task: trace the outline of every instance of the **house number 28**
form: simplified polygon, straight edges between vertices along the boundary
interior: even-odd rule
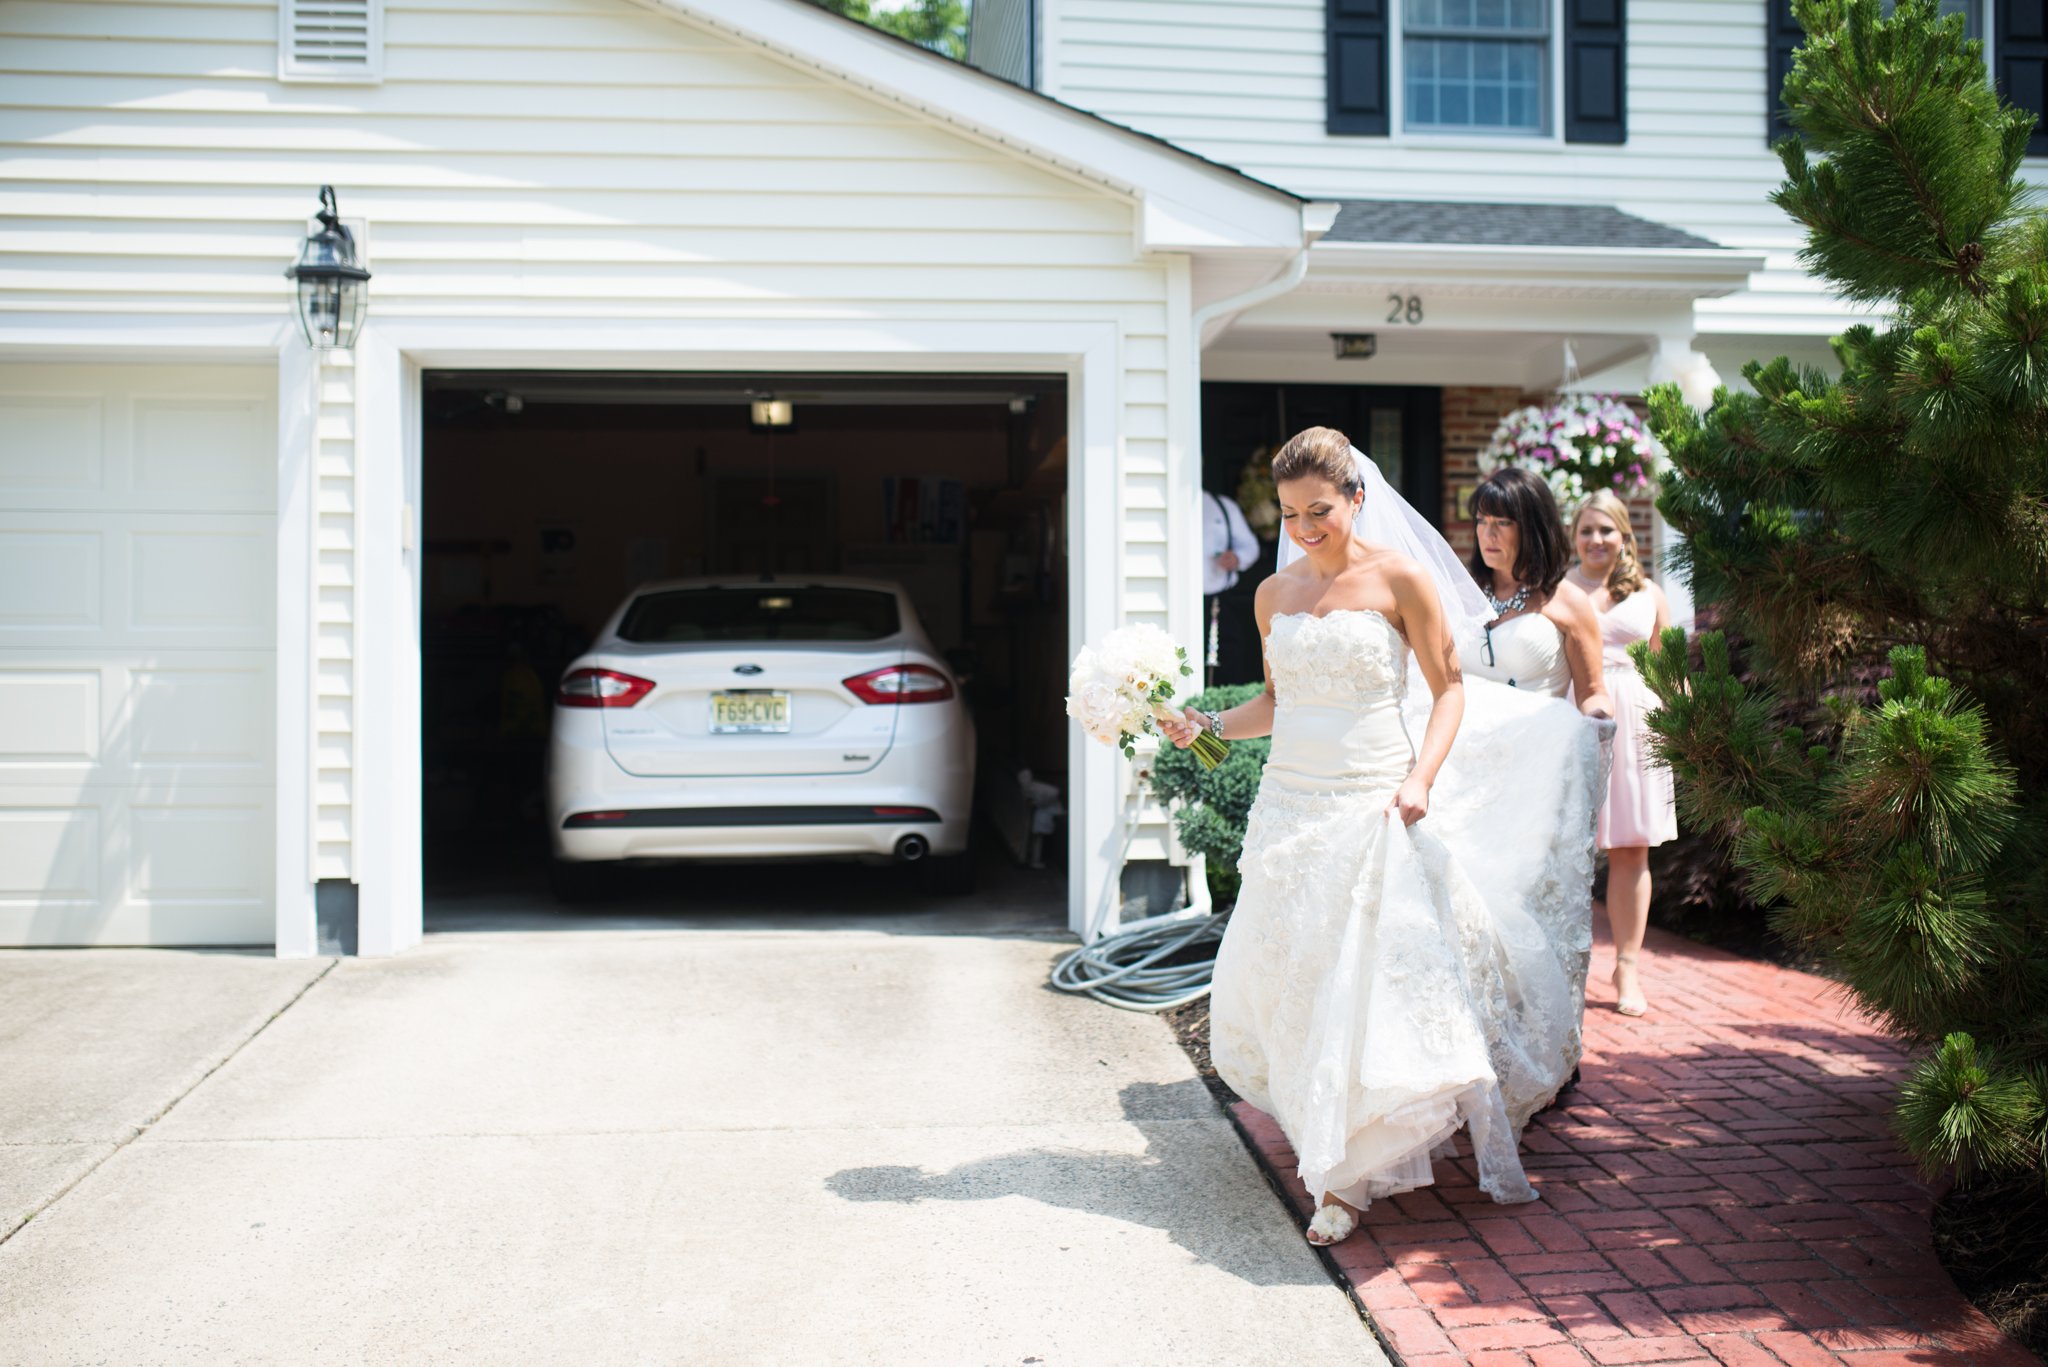
[[[1424,318],[1422,302],[1419,296],[1403,296],[1394,294],[1386,297],[1392,308],[1385,321],[1390,324],[1420,324]]]

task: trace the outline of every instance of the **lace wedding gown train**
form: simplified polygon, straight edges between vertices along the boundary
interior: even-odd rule
[[[1431,1182],[1431,1158],[1459,1127],[1469,1127],[1484,1190],[1499,1202],[1534,1199],[1517,1153],[1519,1129],[1562,1085],[1578,1059],[1579,1001],[1559,949],[1524,897],[1487,897],[1426,819],[1411,828],[1382,813],[1414,759],[1403,707],[1408,648],[1388,620],[1370,611],[1342,610],[1326,616],[1278,615],[1266,643],[1276,700],[1271,754],[1250,819],[1240,867],[1243,886],[1217,961],[1212,998],[1212,1057],[1221,1076],[1241,1095],[1276,1118],[1296,1148],[1302,1179],[1319,1202],[1327,1192],[1356,1204]],[[1510,757],[1502,775],[1521,781],[1512,803],[1543,803],[1542,780]]]
[[[1588,720],[1567,699],[1571,682],[1561,634],[1546,618],[1532,612],[1495,628],[1491,650],[1483,648],[1483,628],[1458,634],[1457,644],[1464,678],[1465,708],[1456,738],[1432,788],[1430,824],[1492,907],[1520,906],[1542,926],[1570,984],[1575,1009],[1571,1049],[1574,1067],[1578,1056],[1578,1029],[1592,944],[1590,907],[1597,815],[1607,790],[1613,723]],[[1426,723],[1431,699],[1419,690],[1403,704],[1405,717],[1417,735]]]

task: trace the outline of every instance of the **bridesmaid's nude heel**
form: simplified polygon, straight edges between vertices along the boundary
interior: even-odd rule
[[[1616,968],[1610,980],[1615,985],[1617,993],[1616,1012],[1621,1015],[1631,1017],[1640,1017],[1646,1014],[1648,1004],[1646,999],[1640,996],[1628,997],[1619,995],[1620,967],[1625,964],[1633,968],[1637,962],[1637,955],[1623,955],[1617,954]]]
[[[1357,1229],[1356,1215],[1342,1204],[1332,1202],[1321,1207],[1308,1227],[1306,1238],[1310,1244],[1320,1247],[1332,1246],[1348,1238]]]

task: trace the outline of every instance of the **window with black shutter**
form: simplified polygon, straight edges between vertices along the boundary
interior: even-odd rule
[[[1792,70],[1793,53],[1804,39],[1804,30],[1792,12],[1791,0],[1766,0],[1768,57],[1767,116],[1767,145],[1772,145],[1795,131],[1785,118],[1781,93],[1785,80]]]
[[[1626,143],[1626,53],[1624,0],[1564,0],[1565,76],[1564,134],[1566,142],[1616,144]]]
[[[2048,81],[2048,0],[1994,0],[1994,58],[1998,91],[2012,106],[2032,112],[2038,120],[2027,147],[2028,156],[2048,156]]]
[[[1327,132],[1334,134],[1386,136],[1390,131],[1388,65],[1388,0],[1326,0],[1326,75]]]

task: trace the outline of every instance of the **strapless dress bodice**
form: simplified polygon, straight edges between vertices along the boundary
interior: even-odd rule
[[[1627,652],[1628,646],[1634,642],[1649,639],[1654,628],[1656,613],[1655,596],[1644,590],[1639,590],[1600,615],[1603,649],[1603,669],[1625,669],[1633,673],[1635,667]]]
[[[1265,644],[1277,703],[1265,782],[1302,790],[1399,785],[1413,764],[1414,753],[1400,710],[1406,691],[1408,649],[1404,640],[1385,617],[1369,610],[1342,609],[1321,618],[1307,613],[1275,615]]]
[[[1474,628],[1458,637],[1460,665],[1465,674],[1502,683],[1528,691],[1560,697],[1565,696],[1571,681],[1562,634],[1557,626],[1539,612],[1530,611],[1487,629]]]

